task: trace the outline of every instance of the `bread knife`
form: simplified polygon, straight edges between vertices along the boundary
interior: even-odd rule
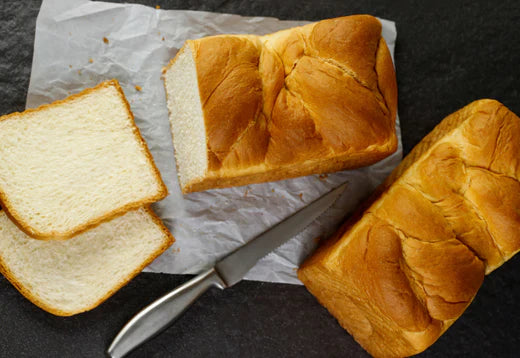
[[[147,306],[131,319],[117,335],[108,349],[107,353],[113,358],[120,358],[159,333],[169,326],[188,309],[190,305],[212,286],[222,289],[230,287],[239,282],[254,265],[263,257],[293,237],[304,229],[331,206],[343,192],[347,184],[346,183],[324,195],[234,251],[223,258],[212,268],[200,274]]]

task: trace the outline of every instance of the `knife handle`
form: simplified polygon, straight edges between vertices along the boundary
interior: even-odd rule
[[[150,304],[133,317],[123,328],[116,337],[109,348],[107,352],[112,358],[118,358],[122,357],[135,348],[150,339],[173,323],[179,317],[205,292],[211,287],[215,286],[220,288],[224,288],[225,284],[213,267],[212,269],[202,273]]]

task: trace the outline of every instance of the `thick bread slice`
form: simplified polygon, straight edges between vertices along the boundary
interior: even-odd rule
[[[95,308],[129,281],[173,243],[174,239],[158,217],[148,208],[138,208],[65,241],[45,241],[32,239],[17,228],[8,218],[4,212],[0,212],[0,270],[13,285],[27,298],[41,308],[55,315],[68,316]]]
[[[121,88],[115,79],[59,101],[20,113],[14,113],[0,118],[0,199],[6,212],[19,227],[30,236],[39,239],[66,239],[115,216],[164,198],[167,194],[167,190],[154,163],[151,155],[134,122],[133,116]]]
[[[520,119],[501,104],[492,100],[479,100],[447,117],[427,136],[420,142],[394,171],[358,221],[350,221],[340,231],[301,266],[298,276],[310,291],[338,320],[370,354],[379,357],[402,357],[420,353],[436,341],[464,311],[476,295],[485,275],[496,269],[520,250]]]
[[[183,192],[188,192],[277,180],[317,173],[330,172],[369,165],[393,153],[397,147],[395,124],[397,101],[397,85],[391,57],[385,41],[381,36],[381,23],[375,18],[366,14],[326,20],[264,36],[242,35],[223,35],[188,41],[163,72],[180,185]]]

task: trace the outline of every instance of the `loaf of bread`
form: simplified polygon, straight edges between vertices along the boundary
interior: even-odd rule
[[[166,196],[167,190],[154,163],[151,155],[135,124],[127,101],[117,81],[111,80],[60,101],[21,113],[14,113],[0,118],[0,201],[7,215],[27,234],[37,239],[66,239],[115,216],[159,200]]]
[[[222,35],[188,41],[163,72],[180,186],[184,193],[222,187],[235,186],[366,166],[382,159],[395,151],[397,146],[395,127],[397,96],[396,78],[390,53],[381,34],[381,23],[373,16],[359,15],[326,20],[264,36],[242,35]]]
[[[306,286],[352,336],[372,355],[378,357],[402,357],[416,354],[424,350],[436,341],[464,311],[475,296],[485,276],[514,255],[520,248],[520,119],[501,104],[492,100],[481,100],[473,103],[446,118],[426,137],[421,141],[389,177],[360,219],[347,222],[341,230],[301,266],[298,276]]]
[[[0,211],[0,271],[24,296],[41,308],[56,315],[68,316],[92,309],[109,297],[136,275],[148,264],[170,246],[173,242],[173,238],[161,221],[149,208],[139,208],[78,235],[70,240],[60,241],[34,240],[25,234],[10,221],[3,211]]]

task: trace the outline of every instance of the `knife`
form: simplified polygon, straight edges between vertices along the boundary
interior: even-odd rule
[[[200,274],[144,308],[127,323],[114,339],[107,352],[111,358],[120,358],[165,329],[187,310],[192,303],[211,287],[216,287],[223,289],[230,287],[239,282],[256,263],[260,259],[284,243],[304,229],[331,206],[343,192],[347,184],[345,183],[309,204],[289,217],[237,249],[222,259],[212,268]]]

